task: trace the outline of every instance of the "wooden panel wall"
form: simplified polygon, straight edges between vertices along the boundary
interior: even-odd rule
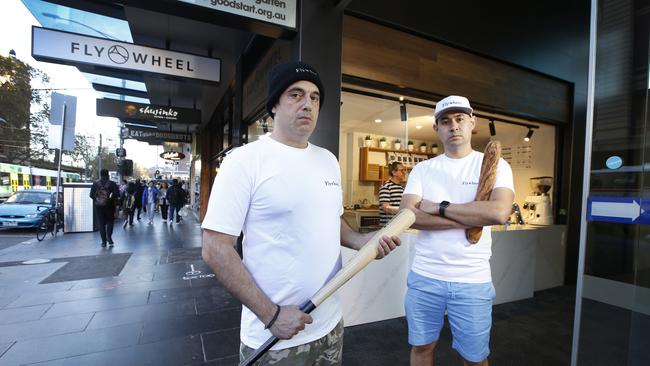
[[[344,16],[343,34],[342,69],[343,74],[442,96],[454,94],[467,96],[472,104],[478,107],[561,123],[567,123],[571,120],[572,84],[436,42],[387,27],[349,16]]]

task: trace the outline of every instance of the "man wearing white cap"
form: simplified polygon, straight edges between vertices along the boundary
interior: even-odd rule
[[[446,310],[453,336],[452,347],[459,352],[465,365],[488,365],[492,302],[496,293],[492,284],[489,260],[491,255],[491,236],[490,225],[501,224],[507,221],[514,198],[512,171],[508,163],[501,159],[498,164],[495,184],[489,201],[474,201],[477,191],[483,154],[472,149],[471,138],[476,121],[468,99],[461,96],[449,96],[436,103],[434,128],[444,147],[444,154],[416,165],[409,178],[400,207],[412,209],[416,214],[415,228],[419,229],[415,249],[415,257],[408,278],[408,289],[405,300],[406,317],[409,329],[409,342],[412,346],[411,365],[432,365],[437,341],[444,322]],[[483,233],[478,243],[470,244],[465,237],[465,229],[471,227],[483,227]]]

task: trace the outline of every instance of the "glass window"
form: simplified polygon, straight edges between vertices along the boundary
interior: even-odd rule
[[[10,184],[10,173],[2,172],[0,172],[0,186],[9,186]]]
[[[47,204],[51,203],[52,194],[47,192],[18,192],[7,199],[6,203],[27,204]]]

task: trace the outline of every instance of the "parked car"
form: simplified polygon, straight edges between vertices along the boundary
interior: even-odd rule
[[[47,212],[49,208],[53,208],[55,204],[55,198],[54,193],[43,190],[22,190],[15,193],[7,199],[4,203],[0,204],[0,228],[21,228],[38,227],[42,219],[42,216]]]

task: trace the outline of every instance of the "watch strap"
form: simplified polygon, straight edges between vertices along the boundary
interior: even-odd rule
[[[444,218],[445,217],[445,210],[450,204],[450,202],[448,201],[442,201],[439,206],[439,216]]]

